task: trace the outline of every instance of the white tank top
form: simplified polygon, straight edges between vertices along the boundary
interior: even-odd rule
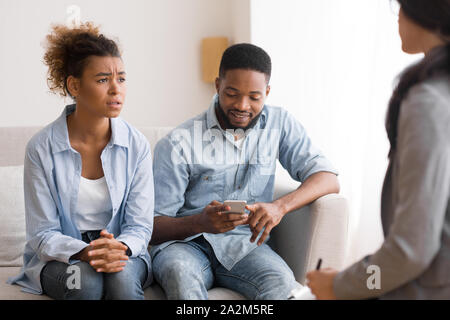
[[[81,176],[76,209],[74,219],[77,226],[81,233],[91,230],[100,230],[105,228],[112,218],[112,207],[109,193],[105,178],[105,177],[94,180],[87,179]]]

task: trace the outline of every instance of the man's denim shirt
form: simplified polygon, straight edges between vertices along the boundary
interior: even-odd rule
[[[46,263],[53,260],[73,264],[80,261],[69,258],[89,245],[82,241],[82,237],[72,218],[76,206],[82,166],[80,154],[71,147],[68,134],[66,117],[75,110],[75,105],[68,105],[59,118],[36,134],[27,144],[24,165],[24,182],[26,225],[26,244],[23,259],[23,267],[19,275],[9,279],[7,283],[16,283],[24,287],[23,291],[38,294],[42,293],[40,274]],[[152,281],[152,276],[150,256],[147,250],[153,228],[154,193],[152,169],[151,148],[145,136],[119,118],[110,118],[112,135],[110,140],[101,155],[102,165],[112,204],[112,218],[106,228],[109,233],[113,233],[116,239],[126,244],[130,249],[133,257],[140,257],[147,263],[148,275],[145,286]]]
[[[245,132],[245,139],[241,149],[234,142],[234,138],[231,132],[222,130],[216,116],[215,109],[218,99],[216,94],[208,110],[196,117],[180,125],[156,144],[153,167],[155,182],[155,216],[182,217],[200,213],[211,201],[246,200],[248,204],[256,202],[273,202],[274,176],[277,158],[293,179],[303,182],[312,174],[322,171],[337,173],[328,160],[312,144],[304,129],[296,119],[282,108],[265,105],[259,118],[254,127]],[[258,245],[250,242],[251,232],[248,225],[242,225],[228,232],[221,234],[202,233],[211,245],[217,258],[224,267],[230,270],[235,264]],[[175,241],[169,241],[152,247],[151,252],[152,257]],[[183,240],[188,241],[200,235],[200,233]]]

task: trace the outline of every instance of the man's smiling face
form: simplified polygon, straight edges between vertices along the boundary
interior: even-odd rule
[[[265,100],[270,91],[270,87],[267,82],[267,78],[264,73],[252,70],[242,69],[232,69],[227,71],[224,76],[216,79],[216,88],[219,98],[219,106],[222,110],[223,114],[217,113],[217,117],[222,128],[227,129],[246,128],[251,124],[252,120],[258,117],[264,106]],[[226,121],[222,116],[226,116]]]

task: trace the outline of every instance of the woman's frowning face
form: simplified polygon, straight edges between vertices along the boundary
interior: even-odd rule
[[[113,118],[119,116],[125,100],[126,94],[126,75],[123,62],[120,57],[103,56],[92,56],[87,59],[81,78],[68,77],[68,87],[72,96],[74,96],[77,104],[77,108],[81,108],[96,117],[102,117]]]

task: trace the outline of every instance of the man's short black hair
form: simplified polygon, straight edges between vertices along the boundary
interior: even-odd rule
[[[267,82],[268,84],[271,76],[271,59],[267,53],[261,48],[252,44],[244,43],[240,43],[228,47],[223,54],[220,65],[219,72],[219,77],[224,78],[227,70],[237,69],[254,70],[265,74]]]

